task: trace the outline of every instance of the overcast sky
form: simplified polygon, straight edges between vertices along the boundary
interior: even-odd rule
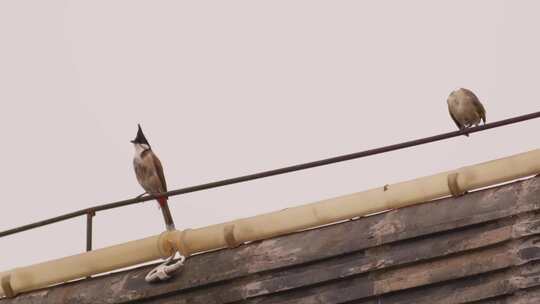
[[[486,106],[488,122],[538,110],[540,1],[449,0],[299,1],[110,1],[5,0],[0,2],[0,118],[2,168],[0,175],[2,190],[0,231],[98,204],[130,198],[142,193],[132,170],[133,146],[129,143],[141,122],[147,138],[162,161],[169,190],[377,147],[454,130],[446,105],[447,95],[458,86],[472,89]],[[535,149],[540,121],[534,121],[368,158],[172,198],[170,204],[178,229],[193,228],[282,209]],[[83,217],[0,239],[0,271],[82,252],[85,247],[85,219]],[[164,227],[161,213],[154,202],[99,213],[95,219],[94,246],[99,248],[160,233]]]

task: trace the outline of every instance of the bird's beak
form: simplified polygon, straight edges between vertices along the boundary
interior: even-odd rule
[[[135,140],[129,140],[131,141],[129,142],[134,144],[135,142]]]

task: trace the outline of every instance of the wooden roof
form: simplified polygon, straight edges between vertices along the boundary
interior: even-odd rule
[[[0,304],[31,303],[186,303],[220,304],[225,303],[251,303],[255,304],[292,303],[302,304],[323,303],[394,304],[513,303],[517,304],[540,303],[540,240],[540,178],[533,178],[453,198],[448,198],[320,228],[213,252],[190,257],[182,271],[167,283],[147,284],[143,278],[153,266],[147,266],[90,279],[83,280],[21,295],[13,299],[0,300]]]

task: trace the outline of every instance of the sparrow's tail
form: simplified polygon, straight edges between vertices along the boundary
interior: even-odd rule
[[[173,219],[167,202],[167,198],[166,197],[162,197],[157,199],[158,202],[162,211],[167,230],[175,230],[175,227]]]

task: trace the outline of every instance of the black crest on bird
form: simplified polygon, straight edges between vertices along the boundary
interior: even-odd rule
[[[150,148],[150,145],[147,140],[144,134],[140,125],[139,123],[138,125],[138,129],[137,134],[134,140],[131,141],[131,143],[145,144],[149,146]]]

